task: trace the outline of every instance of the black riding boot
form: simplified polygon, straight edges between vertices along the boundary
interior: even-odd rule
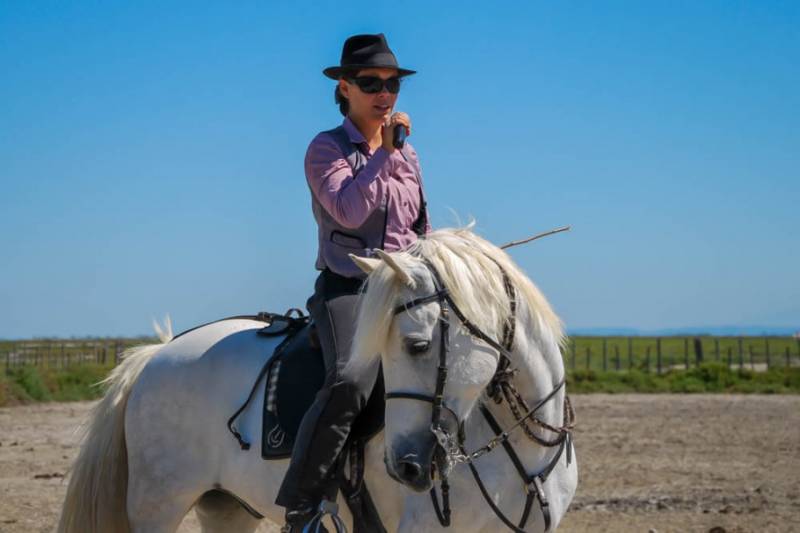
[[[298,431],[290,465],[279,491],[276,503],[286,507],[290,511],[295,510],[302,511],[310,507],[315,509],[325,495],[334,495],[331,499],[335,501],[336,483],[335,479],[337,459],[348,438],[352,423],[364,405],[364,401],[356,386],[345,382],[341,382],[328,389],[321,390],[312,406],[305,416]]]
[[[308,301],[307,307],[315,323],[325,361],[326,373],[325,383],[303,419],[297,433],[290,465],[276,498],[276,503],[287,508],[287,516],[302,516],[309,507],[315,510],[326,493],[331,495],[327,498],[334,502],[337,489],[335,477],[337,459],[347,439],[353,422],[365,404],[377,377],[379,366],[376,361],[375,368],[356,378],[347,379],[341,373],[349,356],[357,315],[357,301],[361,281],[340,276],[324,270],[316,281],[315,292]]]

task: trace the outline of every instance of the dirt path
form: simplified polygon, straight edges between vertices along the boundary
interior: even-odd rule
[[[586,395],[574,398],[580,426],[575,435],[580,467],[580,483],[577,496],[563,524],[563,531],[617,532],[622,531],[708,531],[719,528],[716,532],[775,531],[800,531],[800,396],[696,395]]]
[[[581,479],[578,494],[560,530],[566,532],[678,532],[697,531],[734,532],[757,531],[800,531],[800,396],[678,395],[587,395],[574,397],[579,427],[575,434]],[[90,409],[90,403],[32,405],[0,409],[0,533],[52,532],[65,488],[62,477],[77,452],[74,429]],[[195,516],[189,515],[180,529],[181,533],[198,532]],[[260,531],[277,531],[265,525]]]

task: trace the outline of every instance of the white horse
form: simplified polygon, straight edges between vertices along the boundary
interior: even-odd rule
[[[108,391],[94,410],[78,457],[73,465],[58,531],[64,533],[172,533],[194,506],[204,532],[253,532],[260,522],[246,508],[280,524],[285,510],[273,503],[289,461],[263,460],[256,448],[244,452],[226,429],[227,418],[241,405],[266,356],[281,339],[256,336],[263,323],[246,319],[215,322],[172,339],[171,333],[162,334],[162,343],[131,349],[107,380]],[[559,345],[563,340],[561,323],[541,293],[504,252],[465,229],[437,230],[405,251],[356,261],[369,275],[361,306],[353,358],[345,371],[356,372],[381,358],[387,390],[431,396],[436,386],[440,346],[440,301],[432,300],[396,314],[395,306],[437,292],[429,265],[437,270],[453,301],[469,321],[489,337],[499,339],[511,315],[517,331],[510,352],[513,381],[529,406],[556,392],[536,411],[536,418],[558,428],[565,418],[564,370]],[[425,492],[432,484],[431,404],[397,397],[387,402],[385,430],[367,444],[365,475],[372,497],[388,531],[444,531]],[[486,391],[500,363],[499,351],[464,328],[463,322],[451,314],[443,405],[463,425],[468,452],[479,448],[496,436],[475,405],[483,402],[504,429],[517,422],[505,403],[487,402]],[[479,472],[491,501],[516,522],[526,504],[526,489],[506,451],[500,447],[473,460],[472,465],[458,462],[449,474],[453,532],[494,532],[505,526],[489,508],[471,475],[470,465]],[[528,475],[552,468],[541,488],[548,502],[552,530],[562,518],[577,488],[577,466],[569,439],[565,455],[562,447],[543,447],[531,442],[521,430],[514,430],[509,439]],[[241,414],[236,426],[249,441],[258,441],[261,433],[261,410],[256,406]],[[534,504],[525,531],[545,531],[543,510],[538,502]],[[516,311],[513,315],[503,273],[516,291]],[[258,406],[264,401],[261,386],[251,405]],[[545,439],[553,436],[540,428],[535,431]],[[346,523],[350,519],[345,506],[339,505]],[[395,479],[412,489],[403,489]]]

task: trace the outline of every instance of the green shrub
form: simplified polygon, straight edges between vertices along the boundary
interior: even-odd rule
[[[660,375],[635,370],[616,372],[602,372],[594,370],[577,370],[568,374],[568,386],[571,392],[591,393],[596,392],[612,393],[633,392],[651,393],[662,392],[685,393],[718,392],[761,393],[800,393],[800,368],[773,368],[766,372],[756,372],[746,369],[732,370],[722,363],[706,363],[688,370],[674,370]]]
[[[51,399],[50,391],[45,382],[40,371],[37,367],[27,365],[9,370],[9,378],[21,388],[25,395],[21,400],[47,401]]]
[[[53,399],[57,401],[70,401],[92,399],[102,396],[104,389],[97,384],[108,375],[109,370],[107,366],[92,364],[71,367],[64,371],[52,372],[50,376],[54,383],[53,394]]]
[[[104,391],[102,387],[96,385],[109,374],[111,367],[97,364],[85,364],[59,369],[30,366],[24,366],[10,369],[6,375],[0,376],[0,406],[18,403],[27,403],[35,401],[72,401],[94,399],[101,397]]]

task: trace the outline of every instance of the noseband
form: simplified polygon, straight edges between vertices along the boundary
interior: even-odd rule
[[[535,413],[565,385],[564,379],[543,399],[530,410],[510,381],[516,371],[509,369],[515,334],[516,312],[517,303],[514,288],[506,272],[498,264],[503,276],[504,287],[510,303],[510,318],[504,323],[502,339],[499,343],[487,335],[466,317],[456,304],[433,264],[423,258],[424,263],[432,275],[435,292],[399,305],[393,311],[394,315],[409,311],[417,306],[436,301],[440,307],[438,322],[440,330],[440,347],[434,395],[413,392],[395,391],[385,393],[385,399],[408,399],[432,403],[431,430],[437,438],[438,445],[444,453],[436,455],[442,491],[442,505],[440,506],[435,487],[430,492],[434,508],[441,525],[447,528],[450,524],[449,487],[447,476],[454,463],[463,462],[467,463],[485,499],[495,513],[513,532],[523,533],[534,500],[538,498],[544,518],[545,531],[549,530],[551,520],[547,498],[543,490],[543,483],[555,467],[566,448],[568,465],[571,460],[571,432],[574,421],[574,413],[565,395],[564,426],[554,427],[534,417]],[[472,335],[480,339],[499,352],[500,358],[496,372],[486,389],[497,404],[506,399],[517,422],[504,432],[486,406],[481,403],[479,409],[496,435],[486,445],[469,454],[464,450],[465,432],[464,423],[453,410],[444,404],[444,391],[447,380],[447,358],[449,346],[450,309]],[[472,461],[489,452],[499,444],[503,446],[523,480],[528,496],[519,526],[510,521],[496,505],[486,489]],[[533,475],[528,475],[519,457],[509,442],[509,432],[519,426],[523,427],[527,436],[543,446],[559,446],[557,453],[543,471]],[[457,441],[441,426],[442,409],[449,411],[458,423]],[[559,434],[555,440],[546,440],[534,434],[527,424],[528,420],[539,426]],[[520,407],[528,410],[523,416],[520,412]]]

